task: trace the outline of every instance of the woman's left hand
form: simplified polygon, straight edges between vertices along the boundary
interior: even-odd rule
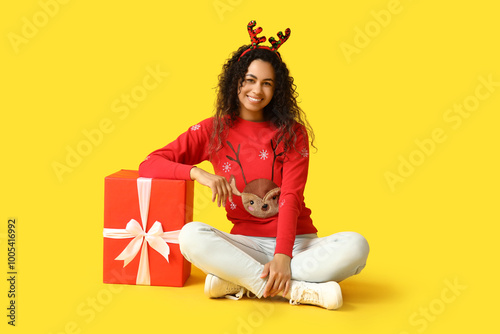
[[[273,297],[282,291],[285,297],[289,290],[291,282],[291,271],[290,266],[291,258],[287,255],[278,253],[274,255],[274,259],[267,263],[266,263],[260,277],[263,278],[268,277],[268,281],[266,285],[264,290],[263,297],[267,297],[269,296]]]

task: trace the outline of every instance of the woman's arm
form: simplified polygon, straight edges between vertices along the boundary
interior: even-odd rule
[[[283,162],[281,192],[279,200],[279,209],[277,234],[275,254],[281,253],[292,257],[292,251],[295,238],[298,218],[304,206],[304,197],[303,195],[307,180],[309,163],[309,146],[307,134],[305,127],[301,126],[297,126],[295,130],[297,134],[296,148],[290,148]]]
[[[194,165],[208,159],[208,144],[211,132],[212,124],[212,119],[207,119],[189,128],[176,139],[164,147],[153,152],[139,165],[139,175],[143,177],[190,180],[190,173]]]
[[[209,159],[208,154],[208,145],[212,129],[212,119],[209,118],[189,128],[186,132],[182,134],[175,140],[164,147],[151,153],[139,166],[139,175],[143,177],[173,179],[194,180],[205,186],[211,187],[213,203],[217,198],[217,204],[225,206],[228,197],[232,202],[232,192],[229,184],[224,177],[212,174],[194,166],[196,164]]]
[[[297,134],[296,148],[291,148],[287,154],[283,165],[281,191],[279,202],[278,226],[275,252],[273,260],[266,264],[260,278],[268,277],[268,281],[265,288],[263,296],[274,296],[282,291],[285,297],[289,290],[291,282],[291,272],[290,265],[296,233],[297,220],[304,204],[304,199],[303,194],[307,179],[309,159],[308,139],[306,129],[302,126],[297,126],[295,130]]]

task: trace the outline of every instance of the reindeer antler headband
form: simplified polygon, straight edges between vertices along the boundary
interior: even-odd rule
[[[253,20],[248,23],[247,28],[251,41],[251,46],[240,55],[238,61],[247,53],[252,50],[257,49],[265,49],[269,50],[273,52],[281,59],[280,55],[277,51],[282,44],[287,41],[291,33],[290,28],[286,28],[284,36],[282,31],[278,32],[279,41],[275,41],[274,37],[269,38],[270,44],[271,42],[272,47],[261,45],[258,44],[265,42],[266,38],[265,36],[257,37],[258,34],[262,32],[261,26],[254,30],[253,28],[256,26],[256,22],[257,21]]]

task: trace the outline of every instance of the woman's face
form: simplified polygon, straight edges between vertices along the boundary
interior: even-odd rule
[[[240,104],[239,109],[239,116],[246,120],[258,122],[264,120],[263,110],[265,106],[267,106],[272,99],[274,93],[275,83],[275,75],[274,70],[271,64],[262,60],[256,59],[249,66],[245,75],[242,86],[239,91],[238,96]]]

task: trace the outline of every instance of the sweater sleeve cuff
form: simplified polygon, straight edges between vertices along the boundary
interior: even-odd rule
[[[292,254],[294,241],[288,242],[287,240],[283,240],[277,239],[276,242],[276,246],[274,254],[283,254],[287,255],[291,258],[293,258]]]

